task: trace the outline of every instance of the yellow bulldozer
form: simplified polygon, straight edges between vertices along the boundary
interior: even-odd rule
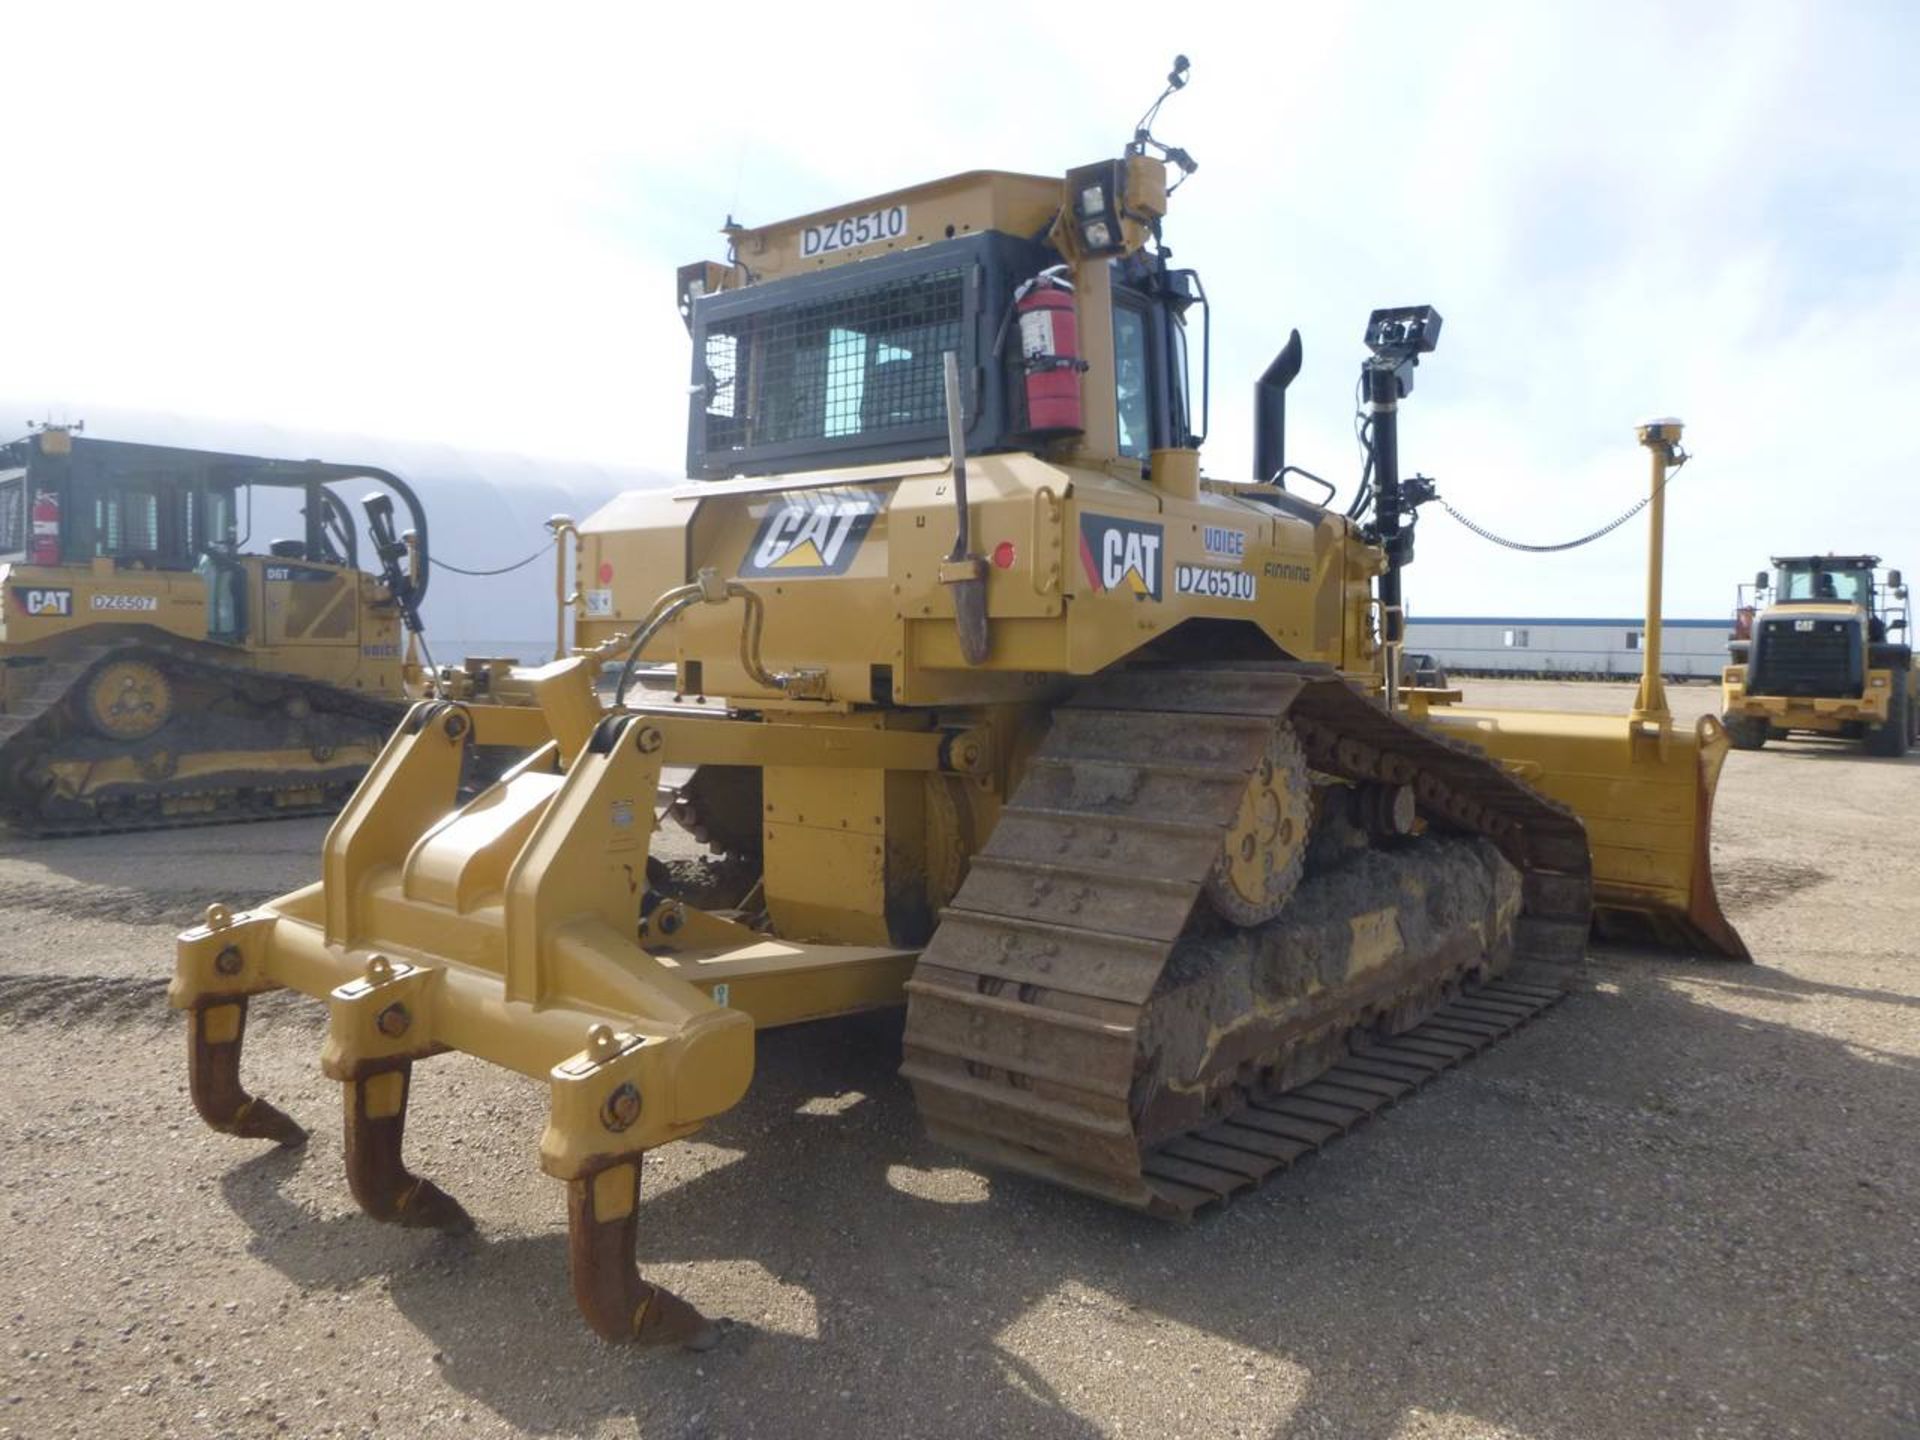
[[[216,1130],[295,1145],[303,1128],[241,1083],[248,997],[289,986],[328,1004],[323,1069],[344,1085],[348,1181],[368,1214],[405,1225],[469,1226],[459,1203],[405,1167],[401,1144],[414,1061],[455,1049],[549,1083],[540,1166],[567,1185],[572,1288],[588,1324],[607,1339],[707,1344],[710,1322],[635,1270],[642,1156],[735,1105],[752,1079],[756,1030],[904,1004],[903,1072],[932,1134],[966,1154],[1160,1216],[1185,1218],[1305,1156],[1528,1020],[1565,991],[1598,908],[1699,947],[1744,954],[1697,871],[1723,736],[1678,731],[1650,705],[1606,731],[1548,717],[1472,715],[1437,729],[1438,695],[1398,684],[1399,586],[1421,484],[1398,475],[1396,412],[1441,324],[1424,306],[1375,313],[1364,364],[1371,456],[1364,506],[1343,514],[1286,488],[1283,396],[1302,359],[1297,332],[1260,382],[1255,484],[1201,473],[1208,389],[1187,336],[1206,292],[1160,245],[1171,167],[1192,165],[1143,129],[1123,155],[1052,176],[971,172],[759,228],[729,228],[729,260],[683,268],[678,288],[693,347],[686,486],[621,496],[579,526],[579,653],[538,669],[471,663],[413,708],[327,836],[317,883],[250,910],[216,906],[180,939],[171,1002],[188,1013],[192,1097]],[[651,851],[667,813],[746,862],[736,893],[695,903]],[[1576,808],[1597,771],[1630,827],[1592,847]],[[500,782],[462,803],[463,753],[476,744],[522,750]],[[1658,466],[1677,445],[1677,426],[1642,431]],[[670,695],[636,683],[655,664],[673,667]]]
[[[70,834],[337,810],[406,710],[407,631],[415,628],[429,575],[424,511],[404,480],[376,467],[272,459],[91,438],[64,427],[44,427],[0,449],[0,818],[26,834]],[[359,569],[359,536],[347,503],[330,485],[376,481],[400,496],[411,512],[408,538],[394,536],[392,500],[373,496],[367,518],[384,577]],[[300,503],[300,533],[250,554],[255,492],[290,492]]]
[[[1920,675],[1913,663],[1906,589],[1900,570],[1888,570],[1881,581],[1878,555],[1775,556],[1773,574],[1757,572],[1751,596],[1739,592],[1728,664],[1723,674],[1723,722],[1735,748],[1754,750],[1795,733],[1859,741],[1867,754],[1899,758],[1920,735]]]

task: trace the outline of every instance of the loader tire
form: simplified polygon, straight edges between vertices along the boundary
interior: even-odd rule
[[[1762,748],[1769,736],[1769,726],[1765,720],[1741,714],[1730,713],[1722,717],[1722,724],[1734,749],[1758,751]]]
[[[1881,724],[1868,731],[1864,739],[1865,753],[1880,757],[1897,758],[1907,753],[1910,741],[1911,710],[1908,691],[1904,682],[1895,686],[1890,697],[1887,719]]]

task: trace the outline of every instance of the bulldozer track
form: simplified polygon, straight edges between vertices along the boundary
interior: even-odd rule
[[[1516,1031],[1563,998],[1564,990],[1496,981],[1463,989],[1419,1026],[1387,1039],[1352,1046],[1343,1057],[1309,1081],[1288,1089],[1256,1088],[1228,1118],[1157,1145],[1143,1154],[1141,1170],[1151,1201],[1142,1208],[1171,1219],[1189,1216],[1260,1184],[1349,1135],[1386,1110]],[[1017,1152],[974,1140],[966,1145],[973,1153],[1011,1168],[1033,1170]]]
[[[312,770],[248,770],[244,763],[247,747],[213,742],[181,748],[175,726],[187,721],[187,739],[193,739],[191,718],[180,716],[149,740],[171,746],[175,756],[216,751],[233,754],[238,762],[230,772],[178,783],[156,780],[137,788],[70,798],[24,792],[19,782],[37,761],[67,758],[72,737],[56,733],[69,704],[97,669],[116,660],[152,661],[169,676],[255,696],[260,706],[304,700],[312,713],[342,719],[378,743],[405,712],[401,703],[293,675],[232,666],[207,647],[154,635],[90,645],[45,665],[17,709],[0,717],[0,817],[17,833],[35,838],[82,836],[332,814],[366,768],[362,765],[330,766],[317,759]],[[319,787],[324,795],[317,801],[291,800],[287,796]],[[178,810],[168,807],[185,802],[215,802],[207,809]],[[270,737],[261,735],[253,748],[267,748]]]
[[[121,646],[103,644],[85,647],[60,660],[48,663],[39,672],[37,685],[26,694],[20,708],[0,717],[0,760],[4,758],[19,736],[27,732],[70,694],[76,683]]]
[[[1346,1056],[1309,1082],[1284,1090],[1258,1090],[1248,1094],[1243,1107],[1218,1124],[1163,1143],[1146,1154],[1142,1167],[1157,1212],[1188,1214],[1254,1186],[1353,1132],[1378,1114],[1515,1031],[1562,998],[1563,989],[1496,981],[1466,988],[1419,1025],[1392,1038],[1352,1046]]]
[[[1590,859],[1580,821],[1474,751],[1390,716],[1326,666],[1244,664],[1127,668],[1088,680],[1062,708],[909,981],[904,1070],[933,1137],[987,1160],[1167,1218],[1184,1217],[1282,1169],[1516,1028],[1561,995],[1584,951],[1591,901]],[[1143,1086],[1140,1046],[1161,976],[1189,928],[1245,787],[1279,726],[1291,724],[1314,771],[1355,784],[1411,785],[1421,818],[1434,830],[1485,837],[1521,872],[1521,900],[1510,957],[1448,952],[1419,970],[1387,969],[1295,1005],[1281,1021],[1226,1038],[1201,1085],[1176,1094]]]

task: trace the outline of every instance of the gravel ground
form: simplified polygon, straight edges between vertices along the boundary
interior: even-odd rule
[[[1605,950],[1559,1009],[1357,1137],[1198,1225],[1169,1229],[1021,1179],[985,1175],[921,1138],[897,1066],[898,1021],[882,1016],[768,1034],[751,1096],[704,1134],[649,1158],[641,1246],[648,1273],[740,1325],[715,1353],[633,1354],[595,1341],[576,1320],[564,1279],[564,1194],[535,1167],[544,1096],[537,1087],[454,1056],[417,1072],[409,1157],[475,1213],[480,1233],[462,1241],[380,1227],[356,1212],[341,1174],[336,1090],[318,1074],[319,1008],[296,998],[260,1003],[249,1037],[249,1082],[316,1129],[305,1152],[280,1152],[206,1132],[187,1106],[181,1024],[163,1008],[173,932],[215,897],[251,901],[310,879],[323,827],[305,821],[103,840],[0,844],[0,1197],[6,1220],[0,1323],[0,1436],[1037,1435],[1440,1437],[1897,1436],[1920,1432],[1920,968],[1909,953],[1920,897],[1898,820],[1920,805],[1920,760],[1874,761],[1849,748],[1787,745],[1732,758],[1722,785],[1716,855],[1723,898],[1759,960],[1751,968]],[[1625,687],[1467,682],[1471,702],[1625,708]],[[1671,697],[1688,716],[1711,706],[1714,692],[1690,686]]]

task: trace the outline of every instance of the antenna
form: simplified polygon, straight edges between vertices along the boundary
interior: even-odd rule
[[[1197,162],[1182,148],[1169,146],[1152,135],[1151,128],[1165,100],[1186,86],[1189,80],[1190,62],[1187,56],[1180,54],[1175,56],[1163,90],[1137,123],[1130,149],[1135,153],[1146,154],[1149,147],[1158,150],[1163,158],[1181,169],[1182,176],[1169,193],[1197,170]]]
[[[1167,76],[1166,87],[1143,115],[1136,126],[1134,138],[1136,145],[1151,140],[1150,128],[1165,100],[1188,83],[1189,61],[1185,55],[1176,55],[1171,70]]]

